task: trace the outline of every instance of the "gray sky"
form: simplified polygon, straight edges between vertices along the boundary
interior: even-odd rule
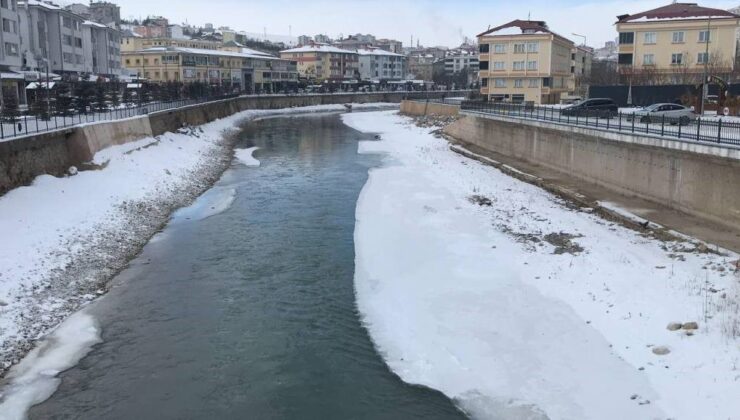
[[[412,35],[426,46],[438,45],[455,46],[460,44],[464,36],[472,37],[492,26],[496,26],[517,18],[526,19],[531,12],[531,19],[547,21],[551,29],[577,42],[583,40],[570,34],[574,32],[586,35],[590,46],[601,46],[604,42],[616,38],[616,33],[613,24],[618,14],[635,13],[668,4],[672,0],[548,0],[457,0],[323,0],[309,1],[263,0],[112,0],[120,5],[123,17],[145,17],[149,15],[163,15],[175,23],[187,21],[194,24],[212,23],[217,26],[229,26],[234,29],[262,33],[265,27],[268,33],[286,35],[291,31],[293,36],[322,33],[335,37],[340,34],[371,33],[377,36],[399,39],[407,46]],[[726,9],[740,5],[740,0],[728,1],[701,2],[705,6]]]

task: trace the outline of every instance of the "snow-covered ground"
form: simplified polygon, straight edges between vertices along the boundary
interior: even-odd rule
[[[359,130],[380,134],[382,140],[362,142],[360,153],[385,153],[384,167],[372,170],[357,206],[355,283],[359,309],[372,337],[391,369],[406,381],[439,389],[476,418],[577,419],[740,419],[740,276],[733,271],[738,255],[714,255],[688,241],[666,243],[579,210],[544,191],[449,150],[449,144],[392,112],[344,114],[345,123]],[[698,322],[698,329],[668,330],[668,324]]]
[[[40,338],[51,331],[62,319],[105,292],[106,284],[168,219],[172,210],[189,203],[213,183],[232,160],[231,148],[223,133],[242,120],[276,114],[337,111],[347,110],[342,104],[277,110],[247,111],[205,125],[105,149],[96,154],[93,162],[99,169],[76,172],[68,177],[38,176],[30,186],[17,188],[0,197],[0,283],[0,376],[34,346]],[[397,104],[354,104],[355,110],[397,107]],[[234,192],[225,191],[216,207],[228,207],[234,198]]]

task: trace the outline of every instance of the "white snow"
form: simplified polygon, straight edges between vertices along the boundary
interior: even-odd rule
[[[505,175],[495,169],[451,152],[448,143],[409,123],[408,119],[389,112],[343,115],[344,122],[357,130],[381,134],[382,141],[361,142],[359,153],[386,153],[383,167],[372,170],[357,205],[355,285],[359,310],[374,342],[392,370],[405,381],[437,388],[477,418],[618,419],[636,418],[717,419],[735,418],[740,411],[740,361],[737,275],[729,272],[738,255],[722,256],[681,251],[691,243],[664,243],[589,214],[568,209],[561,200],[534,186]],[[579,236],[571,240],[585,249],[581,252],[554,254],[555,246],[542,240],[546,234],[564,232]],[[692,336],[666,330],[667,323],[697,321],[701,328]],[[491,208],[469,202],[472,194],[491,198]],[[659,356],[651,352],[655,346],[668,346],[670,354]]]
[[[245,149],[236,149],[235,154],[236,158],[243,164],[247,166],[260,166],[260,161],[253,156],[254,152],[260,148],[257,147],[252,147]]]
[[[45,400],[54,393],[61,380],[57,378],[58,373],[71,368],[90,351],[93,345],[101,341],[100,332],[93,317],[81,310],[70,317],[40,342],[35,349],[31,351],[23,361],[12,368],[6,378],[8,384],[0,394],[0,417],[4,420],[21,420],[25,418],[27,410],[32,406]]]
[[[255,110],[247,111],[205,125],[193,135],[171,133],[105,149],[95,154],[94,163],[105,166],[99,170],[80,171],[76,176],[58,178],[48,175],[38,176],[30,186],[16,188],[0,198],[0,280],[0,367],[6,368],[15,362],[12,353],[14,343],[27,335],[18,321],[21,317],[32,322],[30,341],[41,337],[57,324],[55,314],[73,312],[82,302],[94,299],[93,295],[71,296],[37,292],[47,290],[55,273],[64,269],[81,253],[102,252],[90,247],[86,240],[93,237],[113,237],[131,235],[124,227],[127,214],[123,206],[132,203],[152,203],[157,197],[168,196],[196,176],[204,157],[215,150],[224,130],[231,129],[235,123],[247,119],[278,114],[294,114],[311,112],[346,111],[346,107],[341,104],[272,110]],[[234,199],[234,191],[213,190],[202,204],[207,207],[181,217],[203,218],[229,208]],[[353,110],[398,108],[398,104],[353,104]],[[79,286],[96,279],[80,278],[71,281]]]

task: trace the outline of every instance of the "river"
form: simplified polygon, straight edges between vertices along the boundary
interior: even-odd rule
[[[453,419],[465,417],[450,400],[437,391],[404,383],[390,371],[374,347],[356,309],[353,281],[355,204],[371,168],[380,164],[379,156],[357,154],[358,141],[372,138],[342,124],[338,114],[270,118],[247,124],[240,135],[237,148],[259,147],[254,156],[261,161],[261,167],[248,167],[236,161],[217,184],[190,207],[177,212],[165,229],[156,235],[129,267],[114,279],[110,293],[86,310],[99,321],[103,339],[77,366],[61,374],[62,383],[53,397],[29,410],[30,419],[135,419],[295,419]]]

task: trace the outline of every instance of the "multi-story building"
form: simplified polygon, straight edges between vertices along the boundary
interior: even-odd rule
[[[222,85],[230,85],[236,91],[276,91],[288,88],[298,82],[298,72],[294,61],[282,59],[248,49],[239,52],[222,50],[215,50],[166,46],[149,48],[137,51],[123,52],[124,66],[138,75],[136,76],[155,82],[180,81],[186,83],[199,82]]]
[[[181,39],[165,37],[157,38],[145,38],[138,36],[123,36],[121,39],[121,52],[133,52],[155,47],[173,47],[188,48],[216,50],[222,45],[216,42],[203,40],[189,39],[185,38]]]
[[[120,28],[121,19],[119,6],[113,3],[105,1],[92,1],[89,6],[90,20],[98,23],[117,28]]]
[[[376,40],[373,35],[367,35],[358,34],[354,35],[351,35],[344,39],[339,40],[334,42],[333,45],[341,49],[355,51],[355,50],[368,48],[374,46]]]
[[[479,59],[478,54],[473,53],[463,50],[451,50],[444,59],[445,67],[445,73],[449,76],[467,69],[468,71],[477,73],[479,69]]]
[[[357,50],[359,65],[359,72],[361,80],[384,81],[394,81],[403,80],[406,75],[406,58],[405,56],[377,48],[370,48],[368,49],[361,49]]]
[[[587,96],[589,84],[589,77],[591,73],[594,51],[592,48],[582,45],[578,46],[575,46],[571,52],[571,72],[574,76],[569,79],[569,92],[573,94],[575,97],[584,98]]]
[[[112,77],[120,76],[122,70],[121,61],[121,44],[119,31],[111,27],[92,21],[85,21],[83,24],[83,49],[85,60],[85,72],[97,75]]]
[[[416,79],[426,81],[432,81],[434,72],[434,64],[437,60],[434,54],[415,53],[410,55],[407,57],[408,69],[408,73]]]
[[[738,50],[737,38],[740,27],[740,16],[724,10],[703,7],[693,3],[674,3],[645,12],[618,16],[616,26],[619,33],[618,61],[620,73],[628,77],[633,77],[648,74],[659,83],[691,83],[699,81],[706,65],[713,74],[731,72],[734,68]]]
[[[0,3],[0,18],[2,21],[2,28],[0,32],[0,69],[3,73],[2,76],[0,102],[2,104],[4,97],[13,96],[19,99],[18,103],[24,103],[24,80],[23,76],[13,71],[21,69],[22,63],[22,57],[21,40],[19,16],[16,0],[3,0]]]
[[[314,36],[314,42],[318,44],[330,44],[333,40],[328,36],[324,34],[318,34]]]
[[[311,80],[318,81],[339,82],[344,80],[359,79],[359,57],[356,52],[342,49],[325,44],[313,43],[301,47],[285,50],[280,53],[282,58],[296,61],[301,77]]]
[[[303,36],[299,36],[297,40],[298,46],[301,46],[311,44],[309,43],[313,42],[313,38],[309,36],[305,35],[301,35]]]
[[[377,39],[373,45],[378,48],[398,54],[403,54],[403,45],[401,41],[394,40],[390,39]]]
[[[525,101],[532,101],[538,104],[558,103],[562,94],[568,92],[569,80],[573,75],[571,71],[571,52],[575,46],[573,42],[551,31],[543,21],[515,20],[489,30],[478,35],[481,93],[491,100],[520,102]]]
[[[85,25],[85,19],[80,16],[53,4],[32,0],[18,2],[21,34],[23,42],[25,66],[32,70],[45,70],[47,60],[51,72],[66,75],[76,76],[91,71],[93,65],[85,59],[90,56],[85,51],[83,40],[89,31]]]

